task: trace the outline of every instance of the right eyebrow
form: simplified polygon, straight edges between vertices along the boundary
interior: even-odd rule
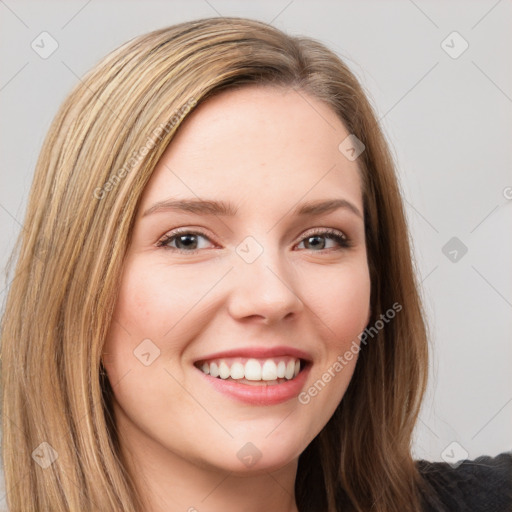
[[[233,204],[220,201],[193,199],[171,200],[173,199],[158,202],[145,211],[143,217],[159,211],[183,211],[200,215],[235,216],[238,210]]]

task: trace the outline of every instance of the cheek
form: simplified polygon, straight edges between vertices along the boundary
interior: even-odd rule
[[[146,347],[145,353],[149,350],[151,357],[155,357],[161,348],[160,340],[163,334],[172,327],[173,314],[179,301],[173,300],[173,296],[165,291],[166,287],[157,274],[151,270],[151,266],[145,268],[129,262],[125,268],[111,324],[103,350],[103,357],[105,366],[112,381],[115,381],[128,371],[139,370],[140,362],[135,359],[138,347]]]
[[[152,369],[159,368],[170,361],[179,361],[189,341],[204,330],[211,319],[207,311],[209,303],[205,298],[213,286],[225,272],[223,268],[210,272],[201,273],[194,265],[171,266],[141,258],[134,258],[126,262],[121,285],[111,324],[103,350],[104,365],[112,381],[116,381],[129,371],[134,375],[145,369],[137,358],[137,354],[150,352],[150,359],[157,355],[150,367]],[[182,369],[175,367],[179,373]]]
[[[155,423],[161,416],[162,402],[172,403],[180,401],[183,390],[165,370],[169,365],[169,361],[180,361],[180,357],[193,333],[202,329],[201,320],[204,316],[197,302],[199,297],[206,293],[212,283],[201,281],[190,265],[190,272],[161,267],[158,263],[140,262],[135,259],[126,263],[121,285],[111,324],[103,350],[104,365],[115,393],[116,401],[128,416],[137,423],[143,418],[151,418]],[[176,364],[171,368],[173,376],[181,383],[184,378],[180,365]],[[184,415],[196,412],[193,403],[185,403],[181,405]]]
[[[314,367],[307,385],[297,398],[310,423],[308,432],[311,439],[324,427],[342,399],[350,382],[357,363],[360,343],[359,336],[367,324],[370,311],[370,292],[371,288],[368,267],[360,261],[341,267],[334,272],[332,268],[322,276],[318,274],[314,281],[315,286],[311,285],[306,292],[309,299],[309,305],[313,311],[316,320],[315,330],[322,342],[317,363]]]
[[[219,276],[211,276],[211,269],[205,277],[192,266],[173,269],[156,264],[140,264],[136,259],[126,265],[110,331],[105,349],[119,357],[133,356],[133,350],[145,339],[155,340],[160,345],[164,339],[192,338],[195,332],[199,333],[209,317],[204,310],[209,302],[199,300],[208,294]],[[350,342],[364,329],[369,314],[370,282],[368,268],[360,258],[335,269],[331,266],[317,267],[312,275],[308,269],[299,277],[300,294],[306,305],[313,313],[312,318],[318,320],[318,328],[324,341],[333,340],[335,348],[341,343]],[[174,343],[161,348],[169,356],[174,356],[184,348]],[[224,269],[219,269],[220,276]]]
[[[341,267],[335,271],[331,269],[325,273],[317,272],[315,279],[311,279],[305,289],[305,297],[308,297],[308,304],[323,324],[326,331],[326,339],[332,339],[338,344],[353,340],[366,326],[370,310],[370,278],[367,265],[360,262],[356,262]]]
[[[212,284],[213,278],[205,280],[198,278],[198,273],[181,268],[174,269],[156,264],[140,265],[136,263],[126,268],[114,314],[115,320],[134,336],[138,338],[143,337],[152,338],[160,340],[168,335],[171,330],[175,330],[182,322],[187,323],[189,313],[194,315],[196,302],[207,293]]]

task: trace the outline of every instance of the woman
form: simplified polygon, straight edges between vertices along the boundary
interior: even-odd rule
[[[458,468],[411,459],[411,438],[427,379],[427,336],[411,258],[403,209],[391,157],[375,116],[357,80],[339,58],[315,40],[289,36],[261,22],[235,18],[213,18],[185,23],[138,37],[111,53],[82,80],[61,107],[41,151],[20,243],[16,275],[7,302],[2,334],[3,456],[10,511],[162,511],[193,510],[357,511],[478,510],[481,491],[504,511],[511,502],[511,455],[483,459],[489,470],[467,461]]]

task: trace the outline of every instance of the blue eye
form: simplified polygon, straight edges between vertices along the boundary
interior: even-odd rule
[[[158,247],[163,247],[167,249],[175,250],[180,252],[192,254],[197,252],[199,249],[205,247],[198,247],[198,242],[197,237],[209,240],[203,233],[192,231],[184,230],[182,231],[174,232],[164,236],[157,244]],[[173,243],[177,245],[173,247],[171,244]]]
[[[325,240],[329,240],[333,241],[341,248],[346,248],[350,247],[350,242],[346,236],[342,233],[334,230],[320,230],[310,234],[301,241],[299,245],[305,242],[310,247],[304,247],[307,249],[316,249],[312,252],[317,252],[328,249],[330,248],[326,246]],[[322,238],[324,240],[322,243]]]
[[[211,241],[204,233],[183,229],[185,230],[175,231],[165,235],[156,245],[165,249],[188,254],[194,254],[208,247],[200,244],[200,239]],[[305,249],[315,252],[319,252],[330,249],[339,250],[351,247],[350,241],[342,232],[335,230],[324,230],[316,231],[303,238],[298,245],[305,244]],[[332,241],[339,247],[326,247],[328,240]]]

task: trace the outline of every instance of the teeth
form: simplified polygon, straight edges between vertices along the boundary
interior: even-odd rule
[[[219,370],[219,374],[222,379],[227,379],[230,375],[230,369],[228,365],[223,361],[220,363]]]
[[[219,375],[219,371],[218,367],[216,363],[212,362],[210,365],[210,375],[213,377],[218,377]]]
[[[295,370],[295,365],[294,361],[289,361],[286,367],[285,378],[289,380],[293,378]]]
[[[262,370],[262,380],[269,381],[276,380],[277,378],[277,366],[275,362],[271,360],[266,360],[263,365]]]
[[[238,380],[245,379],[249,381],[264,381],[270,385],[279,384],[278,379],[285,379],[290,380],[297,376],[300,371],[300,360],[292,358],[286,361],[281,359],[277,362],[272,359],[267,359],[262,361],[252,358],[243,363],[239,361],[231,362],[223,360],[209,363],[205,362],[201,365],[200,369],[206,374],[216,378]]]
[[[284,361],[280,361],[277,366],[277,377],[279,378],[283,378],[285,377],[286,369],[286,364]]]
[[[232,379],[243,379],[245,376],[245,370],[244,366],[240,363],[239,362],[235,362],[231,367],[230,375]]]
[[[253,359],[249,359],[245,365],[245,378],[248,380],[252,380],[254,381],[261,380],[262,376],[262,368],[260,364],[257,360]]]

